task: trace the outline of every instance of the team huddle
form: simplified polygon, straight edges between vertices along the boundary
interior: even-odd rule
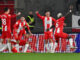
[[[17,17],[17,16],[21,15],[20,11],[18,14],[10,15],[9,12],[10,14],[10,9],[9,8],[5,8],[4,10],[4,14],[0,15],[0,16],[2,23],[2,39],[0,41],[0,52],[2,52],[6,49],[10,50],[9,51],[9,53],[16,52],[16,53],[20,53],[19,48],[20,46],[19,45],[20,43],[25,46],[24,50],[22,50],[23,53],[27,53],[26,52],[29,46],[29,43],[28,38],[33,35],[30,30],[28,23],[26,21],[25,17],[23,16],[18,20],[17,21],[14,25],[13,28],[14,26],[13,31],[13,38],[16,42],[16,44],[12,44],[11,41],[12,41],[11,34],[11,18]],[[45,43],[45,47],[47,50],[47,52],[54,53],[56,48],[58,44],[58,42],[60,38],[67,39],[68,39],[70,44],[70,48],[77,48],[73,46],[73,41],[72,37],[68,35],[68,34],[63,32],[64,25],[65,27],[66,25],[64,22],[68,15],[72,12],[72,8],[74,7],[70,6],[70,10],[69,11],[66,15],[67,16],[63,16],[62,13],[58,13],[57,16],[58,19],[57,20],[50,16],[50,11],[47,11],[45,14],[45,16],[41,16],[38,11],[35,12],[38,17],[43,21],[44,29],[44,33]],[[4,39],[5,40],[8,42],[5,44],[3,44]],[[29,33],[26,32],[25,28],[27,28]],[[22,36],[24,39],[24,41],[22,41]],[[53,34],[54,36],[55,39],[53,39]],[[54,24],[51,23],[54,22]],[[53,31],[54,29],[54,33]],[[49,41],[49,45],[48,43]]]

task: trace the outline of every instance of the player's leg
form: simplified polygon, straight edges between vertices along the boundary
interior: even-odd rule
[[[20,52],[19,49],[19,40],[17,38],[17,42],[15,46],[18,53]]]
[[[2,32],[2,36],[0,37],[2,37],[0,41],[0,46],[2,46],[2,44],[5,38],[6,33],[4,32]]]
[[[20,33],[16,35],[19,37],[16,38],[17,42],[17,44],[15,45],[18,52],[19,53],[20,52],[19,49],[20,45],[19,47],[20,40],[22,39],[22,32],[20,32]]]
[[[75,48],[77,47],[74,47],[73,43],[74,41],[74,39],[70,36],[68,34],[68,39],[70,44],[70,48]]]
[[[8,38],[7,41],[8,39],[7,46],[9,50],[9,53],[11,53],[11,45],[10,40],[12,40]]]
[[[50,32],[48,34],[49,41],[50,51],[52,54],[53,50],[53,45],[54,47],[53,40],[54,42],[53,38],[53,34],[54,33]]]
[[[49,52],[49,48],[48,41],[48,36],[47,32],[44,33],[45,41],[45,47],[47,50],[47,52]]]
[[[58,38],[55,34],[54,36],[55,40],[53,47],[52,53],[55,53],[56,48],[58,44],[59,38],[59,36]]]
[[[53,47],[54,45],[52,40],[54,40],[50,38],[49,41],[50,50],[51,54],[53,51]]]
[[[26,53],[27,49],[28,51],[29,44],[26,43],[25,46],[24,51],[22,52]]]
[[[6,37],[6,32],[2,32],[2,38],[0,42],[1,43],[0,46],[0,52],[1,52],[6,49],[7,49],[7,45],[6,44],[2,44]]]
[[[29,46],[29,42],[27,40],[25,46],[25,47],[23,51],[25,54],[26,52],[27,51]],[[29,35],[28,34],[24,34],[24,35],[26,38],[24,39],[28,39]]]
[[[20,34],[20,37],[24,36],[24,40],[23,42],[21,38],[20,41],[21,46],[22,45],[25,45],[25,47],[23,51],[25,54],[29,46],[29,44],[30,43],[26,42],[26,38],[27,40],[29,38],[29,34],[28,33],[27,35],[25,30],[22,30]],[[24,42],[25,42],[25,43],[24,44]],[[21,43],[22,43],[23,44],[21,44]]]
[[[73,43],[73,38],[66,33],[62,33],[61,36],[61,38],[68,39],[70,44],[70,48],[74,48]]]
[[[2,46],[2,43],[3,39],[1,39],[0,42],[0,46]]]
[[[18,53],[19,53],[19,34],[16,33],[18,32],[13,31],[13,35],[16,41],[16,45],[15,46]],[[14,48],[14,47],[13,46],[13,48]]]
[[[29,42],[27,40],[25,46],[23,53],[24,52],[25,54],[29,46]],[[24,29],[23,34],[25,37],[25,39],[28,39],[31,35],[30,34],[26,34],[26,31]]]
[[[1,52],[6,49],[7,49],[7,45],[6,44],[2,44],[1,42],[0,48],[0,52]],[[4,39],[1,40],[4,41]]]
[[[9,50],[10,54],[11,52],[11,47],[12,49],[11,44],[11,33],[9,32],[7,32],[7,37],[6,35],[7,39],[7,46]]]

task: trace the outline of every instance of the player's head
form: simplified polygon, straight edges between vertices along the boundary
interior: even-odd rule
[[[48,17],[50,17],[50,11],[46,11],[45,15]]]
[[[30,10],[29,15],[32,15],[34,13],[31,11]]]
[[[58,13],[57,16],[57,18],[61,18],[63,16],[62,13]]]
[[[7,7],[5,7],[4,10],[5,13],[9,14],[10,13],[10,9]]]
[[[20,19],[22,22],[25,20],[25,17],[22,16]]]

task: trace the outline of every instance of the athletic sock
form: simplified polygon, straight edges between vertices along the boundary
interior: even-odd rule
[[[15,46],[17,50],[18,53],[19,51],[19,44],[16,44]]]
[[[51,48],[50,50],[52,53],[53,47],[53,43],[51,43],[49,44]]]
[[[54,53],[57,46],[57,43],[55,41],[52,53]]]
[[[70,47],[73,47],[73,39],[71,38],[69,39]]]
[[[25,54],[29,46],[29,44],[26,44],[25,47],[24,51],[23,51]]]
[[[47,50],[48,51],[49,51],[49,47],[48,44],[45,44],[45,46]]]
[[[11,43],[7,43],[7,46],[9,50],[9,53],[11,53]]]

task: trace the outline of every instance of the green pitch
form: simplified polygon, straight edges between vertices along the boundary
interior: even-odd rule
[[[19,53],[21,54],[16,53],[18,54],[14,53],[16,54],[10,53],[11,54],[7,53],[0,53],[0,60],[80,60],[80,53],[53,53],[55,54],[47,53],[25,53],[27,54],[24,53]]]

